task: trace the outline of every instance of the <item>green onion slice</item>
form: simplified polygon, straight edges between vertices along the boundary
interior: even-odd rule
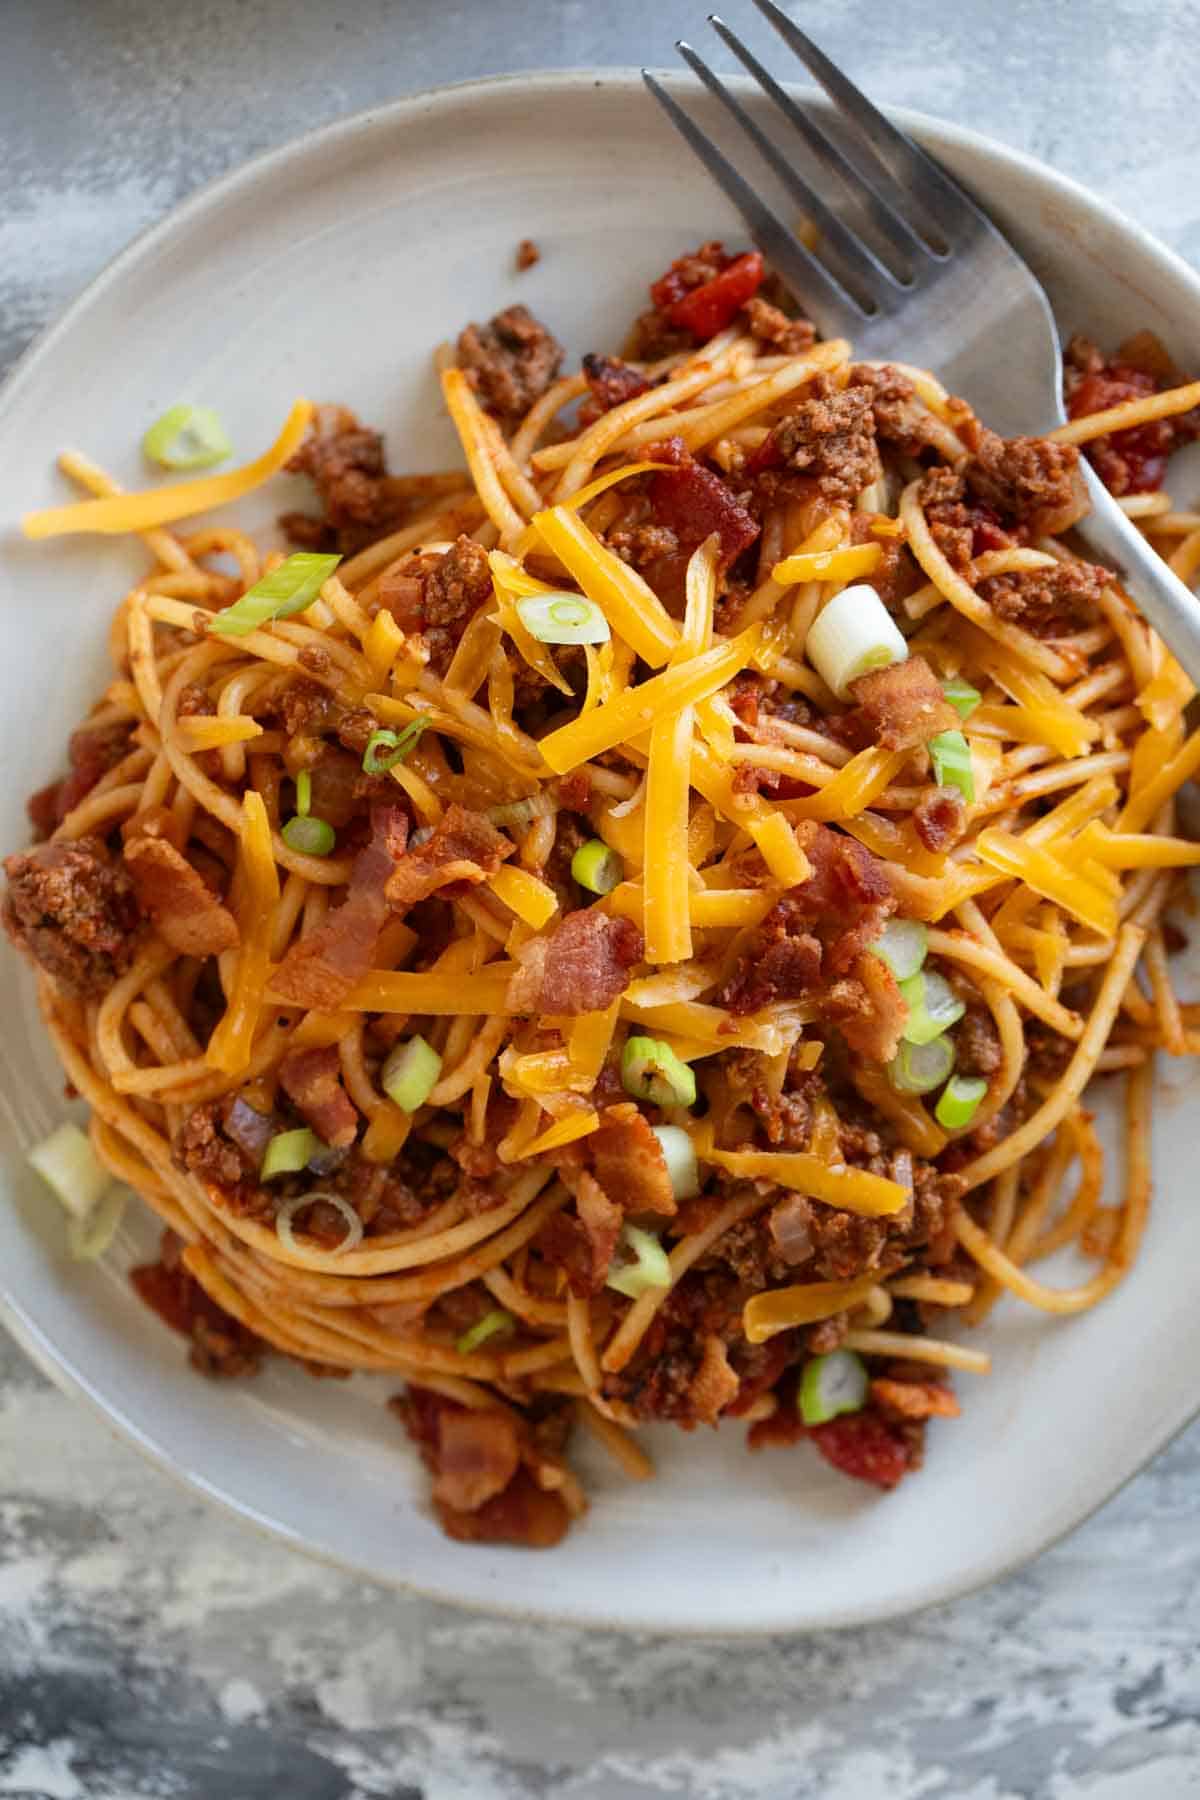
[[[469,1354],[496,1335],[511,1332],[515,1326],[513,1315],[502,1309],[491,1309],[456,1340],[456,1349],[461,1355]]]
[[[326,821],[306,815],[298,815],[288,820],[283,827],[281,834],[285,843],[297,853],[321,857],[329,854],[335,847],[336,835],[332,826]]]
[[[556,645],[595,644],[609,641],[611,634],[607,618],[596,603],[582,596],[563,592],[547,592],[521,598],[516,601],[516,608],[522,623],[534,638],[543,643]]]
[[[113,1182],[110,1173],[98,1159],[87,1135],[73,1122],[65,1121],[27,1155],[29,1163],[50,1187],[73,1221],[86,1221]]]
[[[970,1125],[981,1101],[987,1093],[988,1083],[984,1077],[953,1075],[948,1082],[935,1108],[936,1119],[946,1130],[960,1130]]]
[[[621,858],[601,839],[592,839],[581,846],[573,855],[570,867],[572,877],[583,888],[600,896],[612,891],[622,879],[623,869]]]
[[[696,1151],[689,1133],[681,1127],[672,1125],[659,1125],[651,1128],[658,1141],[666,1163],[675,1200],[681,1200],[693,1197],[700,1192],[699,1166]]]
[[[837,1416],[862,1410],[867,1398],[869,1382],[865,1363],[852,1351],[838,1350],[811,1359],[805,1364],[798,1391],[798,1403],[803,1423],[809,1426],[821,1424]]]
[[[300,818],[307,818],[311,810],[312,786],[311,771],[304,769],[297,774],[295,779],[296,801],[296,811]]]
[[[443,1059],[424,1038],[418,1035],[393,1048],[383,1066],[381,1081],[384,1090],[397,1106],[407,1113],[415,1112],[427,1100],[439,1077]]]
[[[273,619],[285,619],[303,611],[312,604],[341,560],[340,555],[298,552],[291,555],[273,571],[256,583],[233,604],[214,615],[210,622],[210,631],[232,636],[245,636]]]
[[[927,954],[927,927],[919,921],[908,919],[890,919],[885,925],[879,938],[869,948],[887,964],[898,981],[902,982],[909,979],[921,970]]]
[[[325,1147],[315,1133],[306,1127],[276,1134],[268,1143],[260,1170],[260,1180],[269,1180],[279,1175],[293,1173],[305,1169],[312,1158]]]
[[[957,788],[967,802],[974,802],[975,794],[971,753],[965,735],[957,729],[940,733],[928,741],[928,747],[933,763],[935,779],[939,785],[948,785]]]
[[[68,1225],[67,1240],[70,1254],[76,1261],[94,1261],[103,1256],[115,1238],[129,1199],[129,1190],[122,1185],[112,1185],[83,1219],[72,1218]]]
[[[950,1039],[943,1033],[924,1044],[902,1042],[896,1055],[887,1066],[888,1077],[893,1087],[901,1093],[917,1095],[929,1093],[946,1081],[954,1066],[954,1049]]]
[[[980,692],[963,679],[956,677],[943,682],[943,693],[946,700],[954,709],[962,719],[966,720],[981,702],[982,697]]]
[[[626,1092],[636,1099],[648,1101],[663,1107],[694,1105],[697,1093],[696,1079],[693,1070],[665,1043],[642,1034],[628,1038],[621,1054],[621,1079]]]
[[[385,773],[407,757],[432,721],[430,715],[421,715],[408,723],[399,733],[386,729],[379,729],[372,733],[368,741],[362,763],[363,772],[374,775]]]
[[[861,582],[845,588],[828,602],[810,628],[805,643],[805,656],[839,698],[849,698],[851,684],[862,675],[907,659],[908,645],[874,588]]]
[[[606,1285],[634,1301],[649,1290],[669,1287],[671,1282],[670,1267],[666,1253],[656,1235],[626,1222],[622,1229],[621,1242],[635,1260],[610,1271],[606,1278]]]
[[[923,970],[900,984],[901,992],[909,1008],[909,1017],[902,1034],[904,1041],[917,1045],[928,1044],[947,1030],[962,1017],[966,1009],[965,1004],[955,993],[946,979],[935,971]]]
[[[147,459],[171,470],[188,470],[210,467],[231,455],[232,445],[218,414],[211,408],[182,403],[171,407],[146,431],[141,446]]]

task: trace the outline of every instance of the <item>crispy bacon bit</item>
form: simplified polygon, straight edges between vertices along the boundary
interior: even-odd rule
[[[88,836],[69,841],[48,843],[3,861],[8,884],[2,919],[10,939],[39,965],[65,991],[81,998],[101,998],[131,963],[141,917],[131,879],[99,838]]]
[[[539,1424],[531,1432],[524,1422],[480,1409],[468,1411],[453,1400],[414,1385],[390,1403],[435,1478],[435,1505],[442,1528],[451,1539],[467,1542],[505,1542],[532,1548],[550,1548],[563,1539],[571,1517],[559,1494],[538,1483],[554,1472],[555,1458],[541,1450],[538,1442]],[[457,1507],[436,1492],[445,1467],[444,1434],[449,1417],[461,1416],[474,1420],[504,1417],[512,1425],[520,1457],[507,1482],[471,1509]],[[459,1492],[484,1491],[509,1461],[509,1444],[489,1424],[481,1434],[477,1426],[453,1427],[454,1449],[462,1463],[472,1460],[481,1466],[477,1476],[468,1470]],[[474,1435],[477,1448],[473,1454],[466,1441]]]
[[[914,749],[925,744],[935,734],[959,727],[959,717],[945,699],[941,685],[923,657],[915,655],[888,667],[869,672],[851,684],[851,690],[864,721],[879,747],[893,751]]]
[[[238,946],[241,937],[236,919],[188,859],[166,838],[152,835],[135,835],[125,845],[124,860],[140,904],[165,942],[183,955],[201,957],[220,954]]]
[[[140,1299],[158,1315],[169,1328],[192,1340],[189,1361],[197,1371],[213,1379],[230,1379],[256,1374],[267,1347],[264,1342],[214,1302],[180,1262],[181,1243],[172,1231],[164,1231],[159,1261],[131,1269],[129,1279]]]
[[[977,592],[1000,618],[1016,624],[1038,638],[1052,638],[1087,629],[1097,621],[1096,606],[1103,591],[1114,579],[1109,569],[1081,561],[1055,562],[1051,567],[991,577],[980,583]]]
[[[607,1008],[628,986],[630,970],[644,958],[643,933],[628,919],[605,915],[592,906],[570,914],[550,933],[534,939],[515,953],[520,966],[509,983],[508,1003],[515,1012],[571,1016]]]
[[[340,1063],[337,1048],[331,1046],[291,1051],[280,1063],[279,1082],[307,1122],[325,1145],[335,1148],[353,1144],[357,1132],[358,1114],[340,1083]]]
[[[648,478],[647,494],[654,522],[674,532],[678,543],[678,555],[684,562],[715,532],[720,542],[720,570],[725,569],[758,538],[760,527],[722,479],[691,457],[681,439],[676,438],[646,446],[645,459],[666,464],[662,472]]]
[[[895,1488],[910,1466],[910,1448],[903,1435],[876,1412],[867,1410],[844,1415],[809,1429],[809,1435],[824,1458],[841,1472],[885,1489]]]
[[[421,552],[410,557],[397,569],[386,572],[379,581],[379,600],[406,633],[420,633],[428,650],[430,666],[436,673],[445,673],[466,628],[479,609],[493,600],[492,578],[486,550],[474,540],[462,534],[445,553]]]
[[[1005,439],[972,419],[965,422],[960,433],[973,451],[962,471],[969,492],[1027,537],[1060,534],[1086,514],[1090,507],[1077,447],[1028,436]]]
[[[561,345],[524,305],[514,305],[495,315],[487,325],[469,324],[460,335],[457,344],[457,361],[469,373],[483,405],[507,427],[516,424],[557,376],[564,352]]]
[[[957,788],[949,786],[936,786],[926,791],[913,810],[913,825],[917,835],[924,847],[935,854],[943,853],[960,839],[966,827],[966,807],[962,794]]]
[[[623,1212],[634,1215],[647,1212],[673,1217],[677,1208],[667,1164],[660,1145],[648,1121],[631,1101],[605,1108],[600,1128],[583,1141],[598,1180],[605,1192],[618,1203]]]
[[[335,1011],[371,967],[378,935],[389,914],[385,886],[404,855],[408,830],[408,817],[399,807],[378,805],[371,810],[371,839],[355,858],[346,899],[314,933],[292,946],[273,976],[272,988],[280,997],[295,1004],[322,1011]]]
[[[951,1389],[934,1381],[916,1381],[875,1378],[870,1383],[870,1397],[884,1413],[906,1420],[922,1420],[932,1417],[958,1417],[962,1409]]]
[[[852,503],[881,473],[870,390],[863,387],[834,388],[827,378],[819,378],[808,391],[810,395],[779,421],[750,460],[747,473],[765,478],[769,489],[785,479],[788,492],[801,497],[818,497],[841,504]]]
[[[442,1409],[438,1422],[438,1468],[432,1491],[435,1501],[456,1511],[473,1513],[507,1487],[520,1465],[520,1443],[516,1420],[509,1413],[480,1409]]]
[[[699,1422],[715,1426],[721,1413],[737,1397],[740,1379],[729,1363],[724,1342],[713,1332],[704,1337],[701,1361],[689,1389],[688,1400],[694,1418]]]
[[[569,1530],[570,1514],[558,1494],[540,1487],[528,1469],[521,1466],[508,1487],[474,1512],[459,1512],[444,1505],[438,1507],[439,1520],[446,1535],[458,1542],[510,1543],[533,1549],[549,1549],[558,1544]]]
[[[386,884],[387,901],[394,910],[402,911],[455,881],[479,884],[493,876],[514,848],[510,840],[494,827],[485,816],[453,802],[427,841],[409,850],[398,861]]]
[[[878,957],[865,952],[856,958],[851,976],[833,982],[824,1001],[826,1014],[840,1029],[850,1048],[871,1061],[886,1063],[896,1055],[903,1030],[908,1018],[908,1008],[892,970]]]
[[[583,357],[582,366],[591,397],[580,410],[579,423],[585,426],[592,423],[604,413],[648,391],[651,383],[644,374],[621,359],[590,353]]]
[[[529,238],[523,238],[518,243],[515,260],[518,271],[522,272],[534,266],[540,261],[541,253],[539,248],[535,241]]]
[[[790,318],[777,306],[757,294],[742,308],[750,333],[761,342],[786,355],[800,354],[812,347],[816,339],[816,330],[811,321],[803,318]]]
[[[585,1169],[572,1178],[577,1214],[556,1213],[541,1229],[535,1241],[537,1249],[546,1261],[563,1270],[572,1293],[581,1298],[597,1294],[603,1289],[621,1229],[623,1211]]]

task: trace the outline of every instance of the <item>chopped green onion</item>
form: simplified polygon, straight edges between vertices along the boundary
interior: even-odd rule
[[[982,697],[979,691],[961,678],[956,677],[943,682],[943,693],[946,700],[954,709],[962,719],[966,720],[981,702]]]
[[[898,981],[902,982],[912,977],[922,968],[927,954],[927,928],[922,922],[909,919],[891,919],[886,923],[880,936],[869,948],[887,964]]]
[[[833,597],[810,627],[805,644],[805,654],[838,698],[848,698],[851,684],[864,674],[908,659],[908,645],[875,590],[867,584],[853,584]]]
[[[663,1107],[695,1105],[697,1091],[695,1074],[666,1043],[643,1035],[635,1035],[626,1040],[621,1057],[621,1079],[626,1092],[636,1099],[648,1101]]]
[[[217,412],[210,408],[181,403],[169,408],[146,432],[141,443],[146,458],[168,469],[186,470],[210,467],[231,455],[232,445]]]
[[[975,794],[971,752],[964,734],[958,730],[950,730],[941,733],[929,740],[928,747],[933,763],[935,779],[939,785],[948,785],[956,787],[968,803],[974,802]]]
[[[73,1122],[65,1121],[27,1155],[29,1163],[51,1188],[72,1219],[81,1222],[87,1219],[104,1196],[113,1181],[110,1173],[98,1159],[87,1135]]]
[[[442,1066],[442,1058],[424,1038],[418,1035],[393,1048],[383,1067],[380,1083],[393,1102],[405,1112],[412,1113],[425,1103],[437,1082]]]
[[[620,857],[601,839],[592,839],[577,849],[572,858],[570,869],[572,877],[581,887],[599,895],[608,894],[622,880],[623,868]]]
[[[305,1169],[312,1158],[323,1149],[322,1142],[313,1131],[307,1128],[300,1128],[278,1134],[268,1143],[260,1170],[260,1178],[265,1181],[280,1175],[293,1173]]]
[[[307,818],[311,810],[312,786],[311,771],[304,769],[297,774],[295,781],[296,799],[296,811],[299,817]]]
[[[954,1048],[949,1038],[943,1033],[924,1044],[902,1042],[896,1055],[887,1066],[887,1073],[892,1086],[901,1093],[920,1095],[931,1092],[945,1082],[954,1066]]]
[[[681,1200],[693,1197],[700,1192],[699,1166],[696,1151],[689,1133],[680,1126],[659,1125],[651,1128],[658,1141],[666,1163],[675,1200]]]
[[[281,834],[285,843],[297,853],[321,857],[329,854],[335,847],[336,835],[332,826],[326,821],[310,816],[298,815],[288,820],[283,827]]]
[[[513,1331],[515,1324],[514,1316],[502,1309],[491,1309],[456,1340],[456,1350],[463,1355],[470,1354],[494,1336]]]
[[[947,1084],[935,1108],[936,1119],[946,1130],[958,1130],[970,1125],[977,1109],[988,1090],[988,1081],[982,1077],[953,1075]]]
[[[273,619],[285,619],[303,611],[311,605],[341,560],[339,555],[298,552],[291,555],[273,571],[256,583],[233,604],[214,615],[210,622],[210,631],[232,636],[245,636]]]
[[[542,643],[558,645],[591,644],[609,642],[611,634],[607,618],[596,603],[582,596],[560,592],[547,592],[521,598],[516,601],[516,608],[522,623],[535,639]]]
[[[899,985],[909,1009],[909,1017],[902,1034],[904,1041],[917,1045],[928,1044],[947,1030],[962,1017],[966,1009],[965,1004],[955,993],[946,979],[935,971],[923,970]]]
[[[653,1289],[662,1289],[670,1286],[671,1276],[668,1258],[658,1238],[652,1233],[627,1223],[622,1227],[621,1242],[636,1260],[609,1271],[605,1285],[633,1300]]]
[[[67,1240],[69,1252],[74,1259],[80,1261],[97,1261],[112,1244],[120,1225],[129,1197],[129,1190],[122,1185],[112,1185],[85,1217],[81,1219],[72,1218],[68,1226]]]
[[[399,733],[386,729],[375,730],[369,738],[362,762],[364,772],[374,775],[385,773],[407,757],[431,722],[430,715],[422,715],[410,721]]]
[[[798,1403],[804,1425],[817,1426],[839,1415],[861,1411],[867,1399],[869,1383],[865,1364],[856,1353],[844,1350],[838,1350],[811,1359],[805,1364],[798,1392]]]

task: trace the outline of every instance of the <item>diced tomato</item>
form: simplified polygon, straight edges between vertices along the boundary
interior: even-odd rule
[[[679,329],[689,331],[700,340],[706,340],[729,325],[738,311],[758,290],[764,275],[763,257],[757,250],[737,257],[713,278],[683,294],[668,307],[668,316],[671,324]]]
[[[887,1489],[895,1488],[908,1469],[908,1454],[905,1442],[877,1413],[868,1410],[838,1417],[810,1429],[809,1434],[825,1459],[845,1474]]]

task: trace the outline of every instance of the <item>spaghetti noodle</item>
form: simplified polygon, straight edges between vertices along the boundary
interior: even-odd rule
[[[987,1356],[939,1334],[957,1318],[980,1321],[1003,1290],[1051,1313],[1095,1305],[1131,1267],[1147,1217],[1152,1053],[1191,1053],[1199,1039],[1172,983],[1170,901],[1200,850],[1177,830],[1176,798],[1200,762],[1183,714],[1193,690],[1110,575],[1079,557],[1068,533],[1085,508],[1076,443],[1095,441],[1141,529],[1191,578],[1200,519],[1155,496],[1161,468],[1199,396],[1142,337],[1133,362],[1072,347],[1071,424],[1048,440],[1000,440],[925,372],[864,363],[763,298],[761,261],[707,245],[666,271],[628,349],[561,378],[559,347],[523,307],[466,331],[438,366],[468,470],[396,478],[352,414],[298,403],[274,447],[236,473],[129,495],[78,454],[62,466],[92,497],[27,519],[29,533],[140,532],[153,564],[116,610],[112,680],[71,744],[71,773],[30,802],[39,843],[8,861],[8,931],[40,967],[39,1002],[69,1080],[91,1109],[94,1156],[141,1194],[167,1227],[162,1260],[133,1276],[208,1373],[244,1374],[269,1349],[320,1372],[388,1371],[409,1384],[398,1408],[429,1466],[441,1522],[454,1537],[552,1544],[586,1503],[562,1452],[577,1421],[637,1480],[652,1471],[630,1432],[648,1420],[748,1419],[752,1444],[808,1437],[835,1467],[888,1488],[919,1462],[926,1419],[957,1412],[947,1371],[986,1372]],[[287,456],[314,480],[323,510],[283,521],[300,555],[264,549],[230,526],[182,521],[268,477]],[[1098,1069],[1127,1084],[1127,1171],[1119,1210],[1101,1208],[1103,1156],[1082,1102]],[[1069,1245],[1099,1265],[1075,1285],[1051,1286],[1028,1265]]]

